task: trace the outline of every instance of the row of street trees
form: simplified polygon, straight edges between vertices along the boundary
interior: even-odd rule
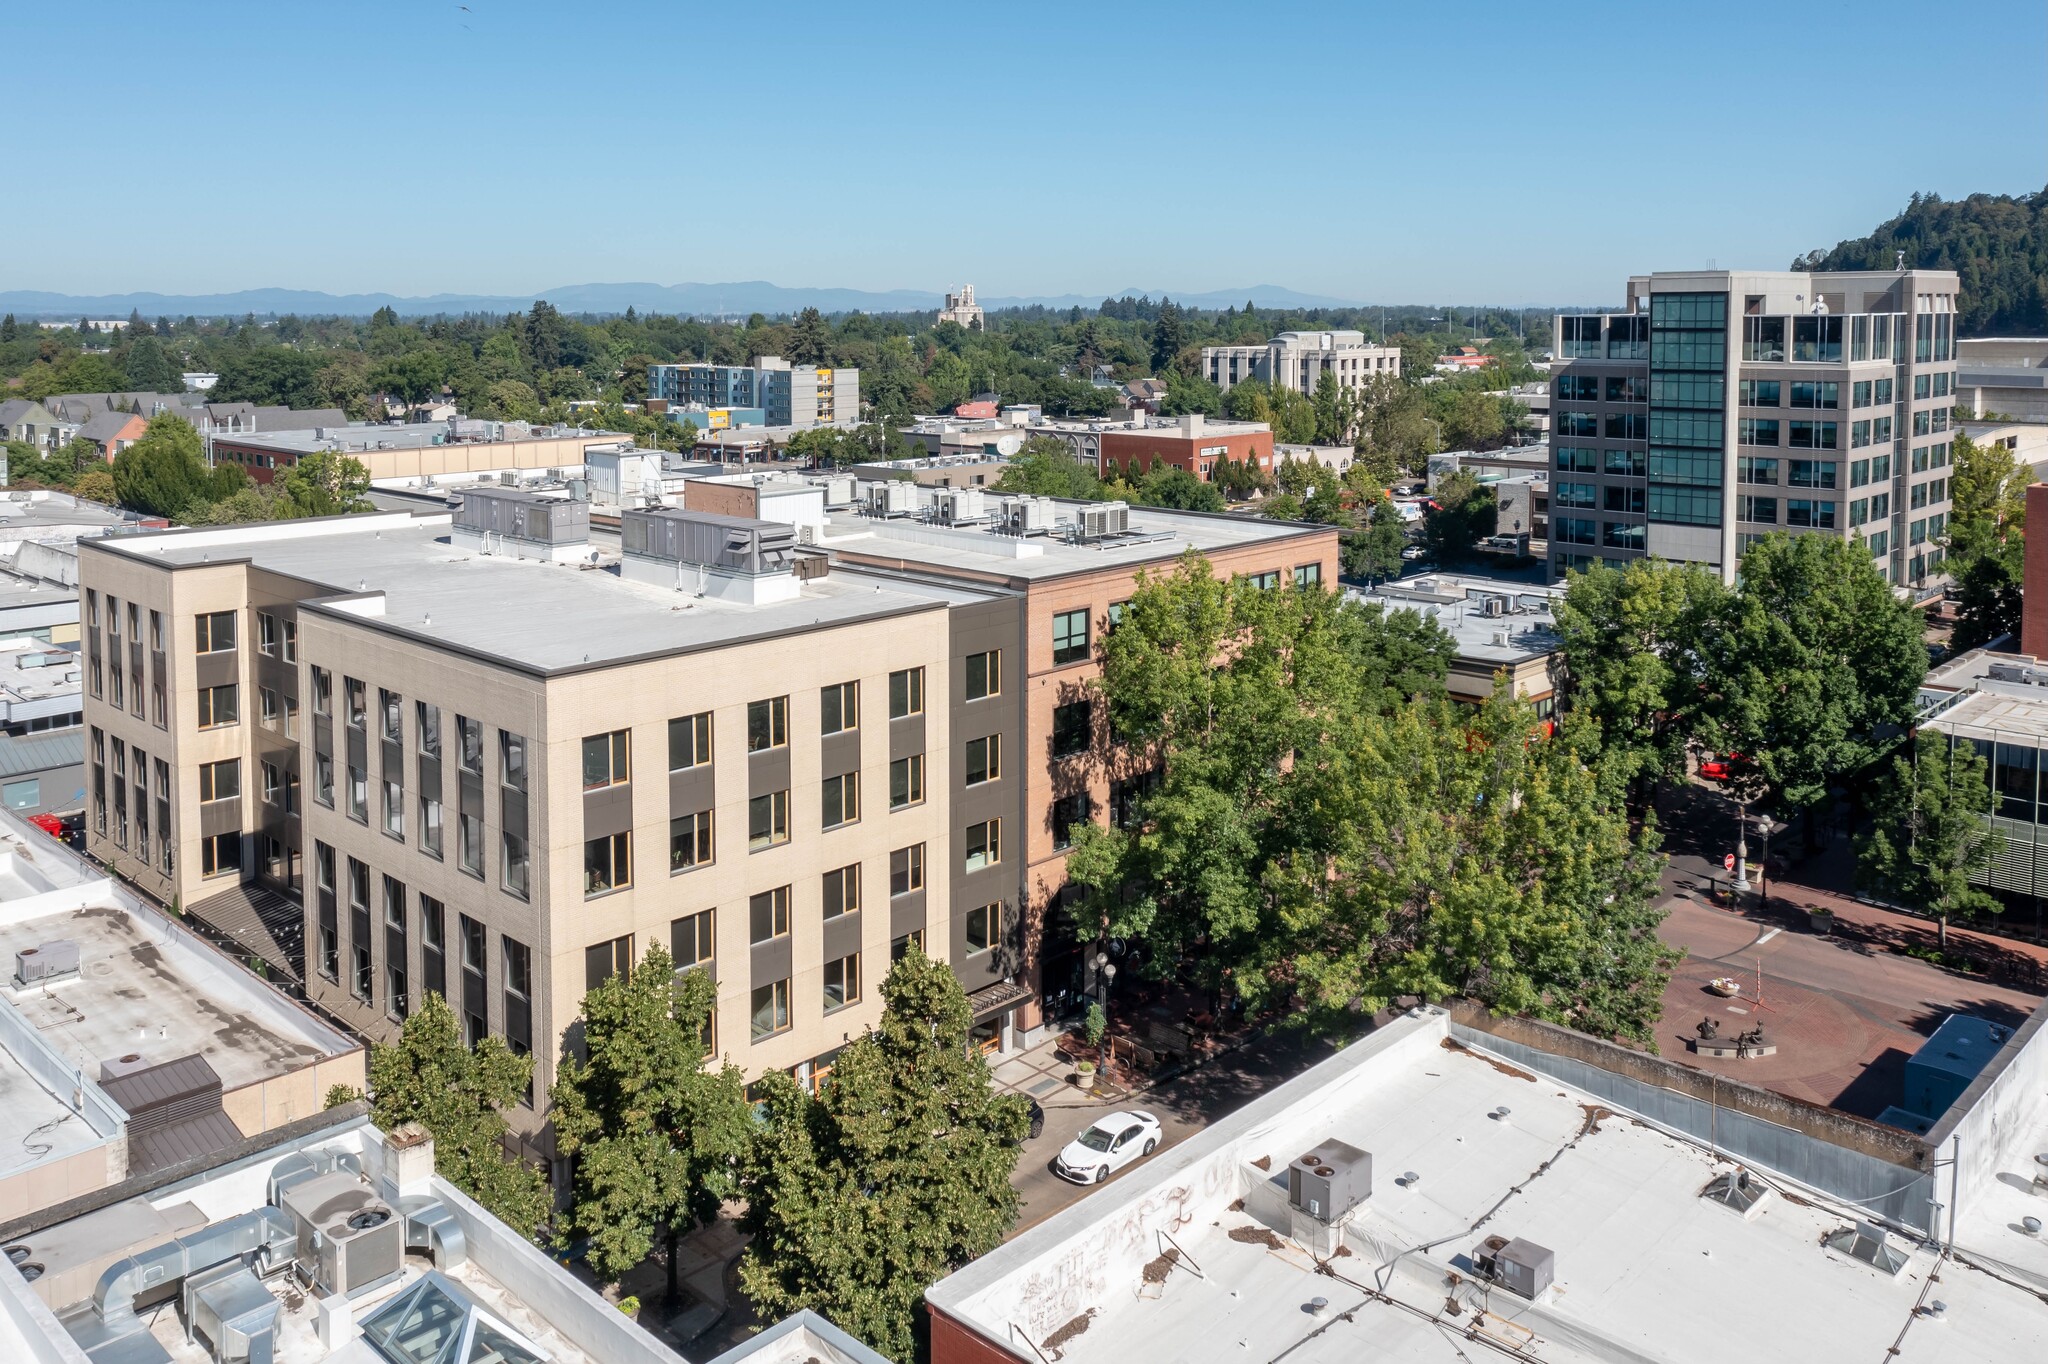
[[[492,1037],[465,1048],[446,1000],[431,992],[404,1024],[398,1042],[371,1050],[372,1115],[381,1127],[418,1120],[435,1136],[437,1170],[524,1235],[581,1253],[598,1278],[614,1282],[661,1249],[675,1294],[677,1241],[737,1200],[750,1243],[739,1269],[742,1286],[765,1320],[812,1308],[892,1358],[913,1359],[918,1305],[928,1284],[1000,1243],[1019,1210],[1010,1180],[1028,1121],[1023,1100],[994,1093],[985,1059],[970,1043],[971,1014],[956,976],[912,947],[880,986],[886,1009],[879,1025],[841,1050],[828,1081],[810,1094],[781,1072],[763,1076],[751,1101],[739,1067],[707,1053],[717,989],[705,972],[678,973],[659,945],[585,995],[581,1047],[567,1049],[548,1100],[559,1151],[573,1163],[567,1210],[557,1215],[544,1175],[506,1152],[506,1112],[529,1095],[534,1062]]]

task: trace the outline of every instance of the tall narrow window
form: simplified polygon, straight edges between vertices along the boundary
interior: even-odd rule
[[[824,688],[821,693],[821,733],[827,735],[858,729],[859,701],[859,682],[846,682]]]
[[[748,707],[748,751],[753,752],[764,751],[785,746],[787,742],[787,725],[788,697],[782,696],[750,703]]]
[[[584,738],[582,742],[582,777],[584,789],[590,791],[626,783],[629,779],[629,732],[624,729]]]
[[[1000,651],[989,651],[968,656],[965,662],[965,699],[970,701],[1000,694]]]
[[[671,771],[689,769],[708,764],[712,761],[711,742],[712,714],[709,711],[669,720],[669,766]]]
[[[921,713],[924,709],[924,697],[925,669],[920,667],[892,672],[889,677],[890,717],[894,719]]]

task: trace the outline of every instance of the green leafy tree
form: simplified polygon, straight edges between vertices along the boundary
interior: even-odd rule
[[[106,356],[98,354],[79,354],[65,361],[59,368],[55,377],[56,387],[50,391],[57,393],[108,393],[121,391],[125,383],[125,376]]]
[[[1738,783],[1738,795],[1769,799],[1805,816],[1808,841],[1816,836],[1814,819],[1836,780],[1869,767],[1889,744],[1886,735],[1910,728],[1927,661],[1921,615],[1894,595],[1861,542],[1828,536],[1776,534],[1755,542],[1741,561],[1741,584],[1703,638],[1704,681],[1702,738],[1719,752],[1740,752],[1749,762],[1750,780]]]
[[[181,418],[167,413],[151,418],[142,437],[116,455],[111,472],[120,504],[144,513],[171,518],[179,517],[192,502],[208,498],[213,489],[212,474],[203,462],[200,438],[194,427]]]
[[[318,404],[320,373],[324,365],[320,355],[279,345],[258,349],[235,348],[220,354],[215,368],[221,377],[209,394],[215,401],[245,401],[261,405],[282,405],[297,408],[312,408]]]
[[[1150,353],[1153,374],[1166,374],[1171,371],[1174,360],[1189,343],[1188,325],[1182,309],[1168,300],[1161,304],[1154,323]]]
[[[1441,477],[1432,493],[1433,508],[1427,511],[1424,526],[1425,541],[1438,562],[1447,564],[1458,563],[1470,558],[1480,540],[1495,533],[1497,527],[1498,505],[1495,492],[1469,471],[1461,469]]]
[[[1181,467],[1160,462],[1138,480],[1136,501],[1143,505],[1194,511],[1223,512],[1228,508],[1222,492],[1213,484],[1203,481]]]
[[[995,486],[997,491],[1085,500],[1103,499],[1102,482],[1096,470],[1075,457],[1064,441],[1048,436],[1028,437],[1006,468]]]
[[[1160,415],[1173,416],[1193,413],[1220,414],[1223,407],[1222,395],[1217,385],[1207,379],[1182,373],[1177,367],[1166,371],[1167,392],[1160,405]]]
[[[536,371],[544,374],[561,367],[568,324],[554,308],[544,300],[537,300],[525,317],[523,331],[525,349]]]
[[[285,471],[281,482],[290,515],[305,517],[329,516],[373,510],[367,496],[371,476],[361,460],[333,451],[319,451],[302,458]]]
[[[2001,444],[1978,444],[1959,432],[1953,440],[1950,492],[1952,507],[1946,538],[1951,573],[1962,575],[1978,557],[1998,554],[2009,541],[2016,541],[2024,532],[2026,487],[2035,481],[2032,470],[2020,462],[2012,450]]]
[[[957,976],[912,946],[880,987],[887,1007],[877,1027],[845,1046],[815,1098],[777,1071],[762,1078],[765,1114],[747,1159],[742,1184],[748,1207],[741,1224],[752,1236],[739,1268],[740,1284],[764,1319],[777,1319],[804,1308],[814,1309],[892,1359],[914,1357],[917,1308],[928,1285],[999,1244],[1015,1219],[1020,1201],[1010,1181],[1028,1122],[1022,1098],[994,1093],[986,1060],[970,1042],[971,1014]]]
[[[788,358],[795,364],[823,365],[828,362],[831,339],[831,329],[817,307],[805,307],[796,316],[791,326]]]
[[[1699,565],[1644,558],[1619,569],[1601,567],[1573,574],[1555,616],[1563,647],[1562,691],[1567,705],[1593,728],[1604,769],[1639,815],[1647,807],[1655,780],[1682,775],[1699,708],[1706,667],[1698,649],[1706,632],[1727,607],[1727,592],[1717,575]]]
[[[1998,913],[2004,907],[1999,898],[1973,883],[2004,849],[2005,837],[1990,822],[1994,801],[1986,759],[1968,739],[1955,739],[1936,731],[1923,731],[1911,757],[1897,757],[1873,804],[1873,825],[1858,841],[1858,881],[1865,888],[1928,913],[1937,920],[1939,945],[1945,951],[1950,918],[1957,913]]]
[[[508,1155],[503,1143],[508,1127],[503,1110],[523,1101],[531,1082],[533,1058],[512,1053],[500,1037],[486,1037],[473,1049],[461,1044],[456,1017],[441,994],[429,991],[402,1026],[398,1043],[372,1045],[368,1070],[373,1120],[385,1131],[411,1120],[421,1123],[434,1138],[436,1171],[525,1237],[537,1238],[551,1213],[551,1195],[541,1171]]]
[[[567,1056],[550,1096],[559,1152],[575,1161],[571,1228],[588,1239],[588,1261],[600,1276],[614,1281],[645,1259],[660,1239],[665,1245],[669,1295],[677,1293],[677,1242],[680,1236],[715,1219],[722,1201],[737,1194],[739,1166],[753,1128],[743,1075],[733,1064],[706,1070],[704,1038],[716,1007],[716,988],[707,974],[694,970],[677,979],[672,958],[658,945],[629,970],[613,974],[583,1000],[585,1058]]]
[[[180,393],[185,390],[181,371],[153,334],[139,333],[129,347],[124,361],[125,385],[128,389],[147,392]]]
[[[1382,496],[1371,506],[1365,529],[1344,535],[1340,547],[1344,572],[1351,577],[1373,579],[1396,577],[1402,568],[1401,554],[1407,545],[1405,526],[1391,499]]]
[[[1975,194],[1959,200],[1945,200],[1936,194],[1914,193],[1903,211],[1860,239],[1842,241],[1830,250],[1809,252],[1792,263],[1795,270],[1892,270],[1901,251],[1907,267],[1956,270],[1960,277],[1959,303],[1961,332],[1970,336],[2036,336],[2048,331],[2048,289],[2043,289],[2043,262],[2048,260],[2048,189],[2020,196]]]
[[[1957,576],[1958,597],[1956,619],[1949,647],[1957,654],[1986,645],[2003,636],[2020,634],[2025,550],[2023,534],[2015,532],[1966,560]]]
[[[113,475],[111,471],[103,467],[84,471],[72,485],[72,490],[77,497],[111,506],[115,503],[117,496]]]

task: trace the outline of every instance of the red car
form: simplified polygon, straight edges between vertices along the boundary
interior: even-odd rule
[[[1748,762],[1740,753],[1731,753],[1716,757],[1709,757],[1700,763],[1698,770],[1700,777],[1711,781],[1726,782],[1748,767]]]

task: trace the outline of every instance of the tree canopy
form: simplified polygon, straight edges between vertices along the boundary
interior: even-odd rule
[[[1955,270],[1959,277],[1959,328],[1966,336],[2021,336],[2048,333],[2048,189],[2025,195],[1974,194],[1960,200],[1945,200],[1935,193],[1913,193],[1903,212],[1881,224],[1867,237],[1842,241],[1831,249],[1812,251],[1791,263],[1794,270],[1893,270],[1901,252],[1908,268]]]
[[[2006,838],[1989,820],[1995,801],[1987,761],[1970,740],[1925,730],[1907,756],[1896,757],[1873,802],[1871,829],[1858,840],[1858,881],[1865,889],[1935,916],[1944,949],[1950,917],[1958,912],[1999,912],[2004,907],[1998,897],[1972,883],[2002,852]]]

